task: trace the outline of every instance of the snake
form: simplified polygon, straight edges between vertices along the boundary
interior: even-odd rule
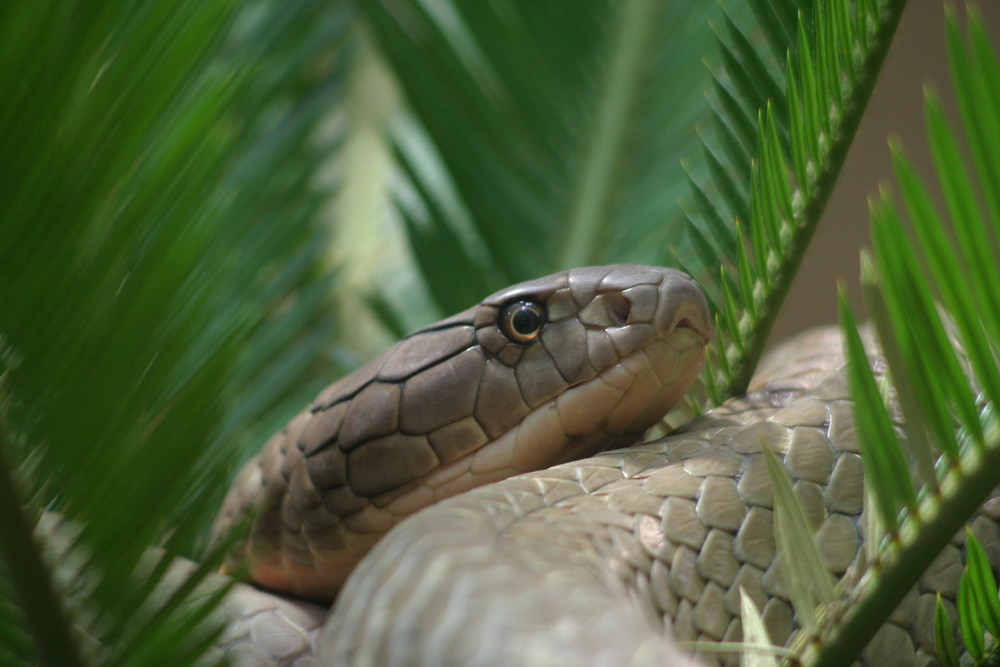
[[[634,265],[576,268],[502,289],[464,312],[413,332],[368,364],[327,388],[241,468],[213,527],[219,537],[246,521],[252,526],[228,556],[225,572],[247,572],[252,585],[236,584],[222,608],[229,627],[215,649],[240,665],[609,665],[738,664],[739,654],[704,647],[741,641],[740,596],[749,596],[760,610],[772,642],[781,646],[799,631],[774,539],[774,501],[764,459],[765,447],[779,455],[812,528],[825,568],[837,579],[854,580],[865,570],[864,480],[838,330],[830,328],[805,333],[762,360],[747,393],[709,411],[664,438],[642,443],[643,435],[681,401],[702,368],[712,334],[707,300],[693,279],[673,269]],[[952,616],[963,559],[962,533],[946,548],[864,650],[864,665],[934,665],[933,607],[939,592]],[[1000,562],[999,498],[988,501],[968,523],[995,565]]]

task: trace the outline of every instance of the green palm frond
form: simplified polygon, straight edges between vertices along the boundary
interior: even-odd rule
[[[644,1],[636,2],[539,3],[417,2],[361,4],[375,40],[405,94],[409,113],[393,127],[393,140],[403,179],[395,189],[396,205],[424,283],[439,314],[457,311],[504,285],[573,266],[620,261],[668,264],[671,246],[680,244],[678,200],[685,186],[681,158],[694,152],[696,138],[691,129],[704,112],[703,93],[710,75],[702,60],[713,57],[708,19],[719,11],[712,3],[679,4]],[[392,298],[403,319],[411,323],[431,318]]]
[[[711,401],[717,402],[744,391],[839,173],[893,35],[905,2],[864,0],[852,4],[836,2],[816,3],[754,2],[755,14],[775,56],[768,59],[754,48],[744,29],[728,19],[719,41],[724,68],[713,84],[717,107],[704,149],[712,178],[704,183],[691,179],[692,195],[687,230],[703,266],[723,267],[711,275],[694,271],[717,304],[717,353],[713,355],[714,367],[705,373]],[[736,219],[735,227],[724,221]]]
[[[915,232],[916,242],[910,243],[895,207],[885,192],[872,206],[874,259],[863,262],[866,303],[885,353],[905,420],[905,431],[918,479],[913,480],[889,414],[878,391],[848,308],[842,305],[852,390],[867,487],[876,489],[874,507],[884,528],[878,555],[839,615],[837,624],[823,630],[813,644],[815,665],[839,664],[855,656],[967,520],[1000,482],[1000,421],[996,416],[1000,392],[1000,267],[997,262],[1000,222],[992,209],[996,181],[985,151],[1000,149],[1000,138],[984,136],[983,130],[1000,122],[1000,66],[988,43],[980,18],[970,9],[967,38],[960,37],[953,14],[948,17],[950,66],[964,113],[966,136],[988,142],[969,153],[978,155],[971,170],[965,166],[956,137],[944,119],[933,90],[926,94],[927,130],[948,215],[941,215],[898,145],[892,152],[906,214]],[[998,609],[996,586],[973,540],[966,556],[981,576],[964,578],[959,595],[959,611],[967,648],[975,655],[982,653],[981,629],[977,640],[969,629],[972,598],[980,600],[983,617]],[[949,653],[947,640],[938,641],[942,651]]]
[[[207,524],[237,461],[303,404],[341,358],[329,312],[329,234],[317,222],[327,216],[329,157],[346,154],[344,111],[379,76],[395,80],[406,101],[382,97],[371,139],[387,158],[375,167],[365,147],[336,164],[338,180],[356,183],[375,173],[411,245],[414,267],[386,269],[377,279],[385,288],[362,296],[386,327],[399,331],[465,307],[496,287],[575,265],[616,261],[683,264],[704,283],[717,307],[719,344],[709,381],[713,401],[742,391],[833,186],[902,10],[903,1],[722,3],[527,3],[447,2],[340,3],[333,10],[306,2],[206,0],[165,5],[113,0],[96,9],[63,3],[15,0],[0,7],[0,119],[6,168],[0,178],[0,474],[0,549],[7,548],[0,584],[0,663],[190,663],[212,636],[209,608],[186,590],[165,604],[153,592],[169,558],[178,553],[203,555]],[[868,487],[885,490],[880,521],[889,531],[879,604],[888,609],[918,566],[898,578],[891,562],[958,527],[915,530],[903,507],[928,524],[944,511],[971,512],[977,473],[996,447],[995,404],[1000,279],[995,264],[1000,199],[1000,122],[995,63],[980,25],[973,21],[966,47],[952,25],[950,45],[968,147],[980,185],[959,166],[954,140],[931,102],[931,135],[961,260],[949,253],[950,240],[904,159],[897,159],[904,202],[927,255],[909,259],[891,206],[877,206],[873,299],[885,305],[880,330],[895,380],[918,390],[899,394],[915,442],[931,443],[946,456],[936,471],[930,449],[917,447],[920,486],[888,483],[899,451],[875,448]],[[76,592],[42,569],[39,546],[25,536],[42,509],[59,509],[84,528],[69,550],[83,561]],[[857,391],[870,394],[870,442],[893,443],[874,386],[859,376]],[[967,354],[945,363],[950,348],[929,297],[944,302]],[[933,354],[899,322],[913,304],[935,334]],[[166,547],[164,559],[140,566],[141,553],[152,543]],[[915,261],[925,262],[933,278],[928,288],[912,281]],[[878,610],[853,612],[874,628]],[[975,395],[960,372],[975,368]],[[927,392],[913,378],[941,379]],[[955,418],[964,424],[965,439],[954,439]],[[704,124],[704,145],[690,129]]]
[[[350,12],[321,10],[309,3],[260,0],[241,6],[225,0],[155,4],[119,0],[86,7],[74,2],[8,2],[0,10],[0,120],[5,166],[0,183],[0,408],[0,549],[3,565],[0,627],[7,629],[0,654],[6,662],[57,664],[190,664],[204,650],[213,630],[193,631],[217,600],[211,596],[193,598],[187,588],[165,606],[151,606],[150,594],[175,554],[196,555],[241,448],[260,440],[316,389],[318,374],[329,375],[322,347],[331,330],[322,299],[330,283],[321,270],[324,230],[316,223],[323,198],[314,181],[325,150],[316,140],[316,126],[339,91],[341,62],[329,59],[351,23]],[[58,510],[79,528],[47,567],[30,532],[42,509]],[[148,546],[162,545],[165,556],[151,566],[139,564]],[[62,579],[52,569],[79,567]]]

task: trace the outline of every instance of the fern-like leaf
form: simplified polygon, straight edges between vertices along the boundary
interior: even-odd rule
[[[722,261],[726,277],[718,280],[713,272],[698,276],[704,285],[723,301],[723,310],[740,310],[741,317],[721,319],[713,365],[707,372],[718,374],[710,384],[717,387],[715,402],[742,392],[747,385],[774,320],[824,208],[849,147],[905,3],[901,1],[857,2],[852,13],[843,2],[819,3],[815,12],[803,12],[796,3],[753,3],[773,52],[788,55],[765,64],[734,21],[727,21],[725,34],[719,40],[726,75],[716,87],[719,107],[713,119],[714,133],[707,138],[706,153],[713,156],[712,182],[697,185],[694,198],[699,202],[712,201],[705,193],[720,192],[719,205],[698,204],[701,215],[691,215],[691,234],[697,236],[707,220],[738,218],[747,230],[747,239],[736,233],[737,255]],[[739,295],[743,308],[726,306],[726,299]],[[753,146],[745,128],[756,117]],[[744,258],[738,245],[748,242],[751,252]],[[770,73],[784,69],[784,81],[776,81]],[[738,292],[725,286],[728,282],[739,283]],[[732,184],[749,184],[745,191]]]
[[[998,303],[993,295],[999,277],[996,262],[982,262],[984,249],[995,256],[998,241],[995,221],[980,210],[975,191],[992,189],[988,162],[979,159],[972,170],[966,169],[952,133],[939,110],[935,96],[929,90],[926,105],[928,132],[956,243],[947,238],[945,219],[926,195],[927,190],[897,145],[892,151],[906,213],[916,231],[916,249],[908,239],[894,205],[886,194],[872,206],[874,262],[864,262],[866,299],[884,349],[906,419],[905,429],[924,485],[918,496],[892,489],[909,487],[909,472],[898,464],[901,451],[893,436],[886,436],[881,398],[860,391],[872,382],[868,360],[856,344],[848,347],[859,439],[865,444],[866,484],[880,492],[878,505],[886,530],[878,555],[838,615],[838,624],[821,632],[813,642],[813,664],[830,665],[853,659],[936,557],[1000,481],[1000,421],[996,416],[1000,368],[1000,343],[995,326]],[[996,586],[974,539],[966,546],[970,569],[980,576],[965,576],[959,594],[960,624],[968,649],[975,657],[983,652],[981,623],[975,626],[968,617],[973,614],[995,627]],[[981,21],[973,10],[969,17],[969,38],[963,41],[950,14],[948,27],[953,77],[956,82],[978,80],[986,100],[1000,98],[1000,72],[995,55],[983,56]],[[845,336],[853,338],[853,322],[844,318]],[[926,462],[932,456],[941,456],[933,471]],[[941,638],[942,649],[954,659],[945,637]],[[991,122],[984,113],[971,122]]]

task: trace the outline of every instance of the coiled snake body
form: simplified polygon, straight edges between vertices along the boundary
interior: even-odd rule
[[[634,441],[679,401],[701,367],[709,329],[706,302],[690,278],[671,270],[621,265],[572,270],[500,291],[468,311],[416,332],[361,370],[328,388],[242,471],[216,523],[220,532],[244,513],[263,508],[248,541],[233,554],[233,563],[248,560],[253,577],[264,586],[314,598],[330,597],[340,589],[351,569],[383,534],[407,515],[444,497],[462,494],[415,514],[375,547],[344,586],[319,642],[321,664],[521,665],[636,664],[664,665],[685,662],[676,641],[739,641],[739,592],[742,587],[761,609],[773,642],[783,643],[796,627],[774,542],[771,492],[762,454],[764,443],[781,456],[810,519],[827,568],[838,577],[863,570],[863,484],[837,334],[828,330],[800,339],[760,369],[748,396],[728,402],[661,441],[565,462]],[[283,600],[240,586],[228,602],[234,621],[222,644],[238,664],[310,664],[325,613],[321,607]],[[958,542],[946,550],[865,651],[868,664],[918,664],[933,659],[933,593],[954,601],[963,556]],[[989,502],[970,525],[998,563],[997,513]],[[735,664],[735,655],[706,653],[699,660]]]

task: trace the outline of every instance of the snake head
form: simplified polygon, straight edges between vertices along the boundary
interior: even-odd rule
[[[633,443],[680,400],[701,369],[710,332],[708,306],[694,280],[676,270],[634,265],[577,268],[516,285],[491,295],[472,308],[410,334],[372,362],[323,391],[311,405],[266,445],[264,451],[242,471],[216,525],[219,531],[254,504],[265,507],[244,550],[255,578],[266,586],[324,598],[337,589],[350,569],[384,532],[407,515],[437,501],[508,476],[591,455],[601,449]]]
[[[511,451],[510,469],[522,472],[593,454],[600,449],[632,443],[677,403],[694,381],[704,361],[705,348],[712,334],[708,307],[702,291],[688,275],[672,269],[635,265],[615,265],[579,268],[513,286],[488,297],[475,310],[474,321],[477,341],[486,355],[485,370],[477,386],[480,398],[473,413],[487,435],[504,442],[505,451]],[[542,322],[527,341],[524,335],[511,335],[511,309],[521,312],[529,306],[538,314],[528,322]]]

